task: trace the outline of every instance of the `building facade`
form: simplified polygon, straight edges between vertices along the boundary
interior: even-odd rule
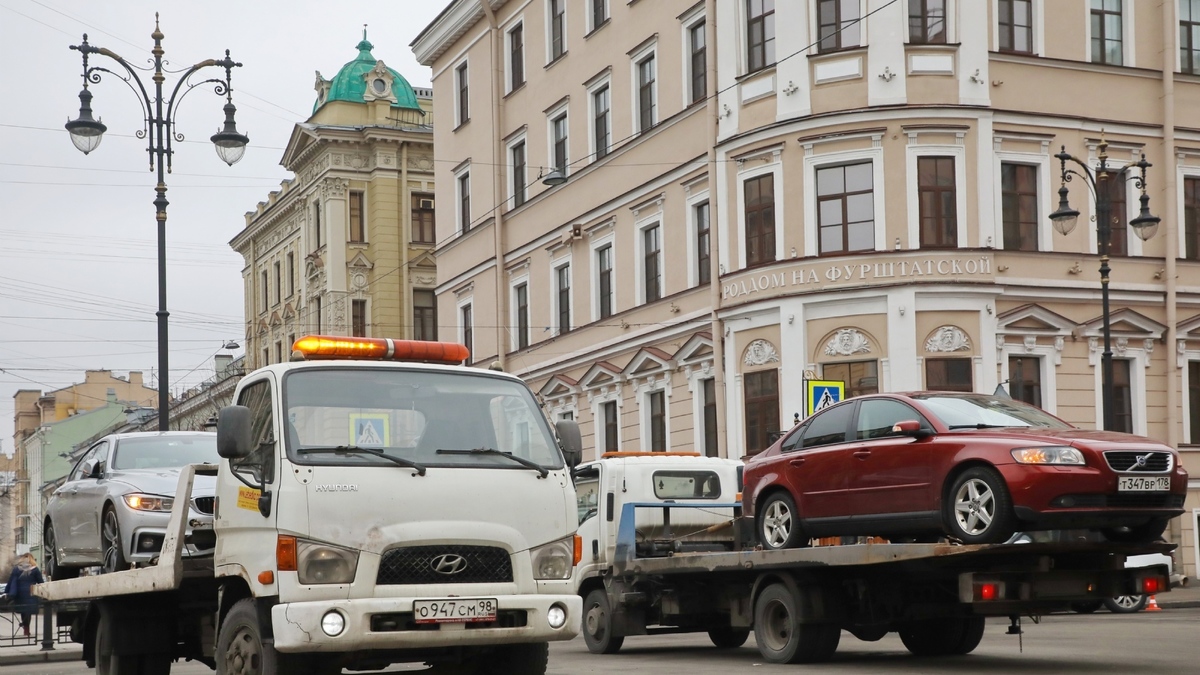
[[[696,450],[730,457],[753,454],[804,415],[806,380],[841,380],[847,394],[928,389],[994,392],[998,387],[1084,428],[1101,427],[1101,253],[1109,256],[1115,426],[1178,446],[1193,478],[1183,517],[1169,530],[1190,575],[1200,558],[1200,217],[1200,19],[1189,2],[1141,3],[1125,0],[869,0],[652,2],[455,0],[412,44],[419,61],[432,67],[434,92],[454,110],[436,130],[439,199],[456,207],[438,220],[438,307],[441,330],[467,342],[477,363],[497,362],[532,382],[553,416],[577,418],[592,449]],[[1102,187],[1113,218],[1108,251],[1099,251],[1095,199],[1080,176],[1064,184],[1058,153],[1064,149],[1093,170],[1101,159],[1125,172]],[[1082,226],[1060,235],[1049,220],[1064,185]],[[1155,233],[1129,226],[1141,214],[1143,193],[1161,222]],[[566,169],[568,183],[549,187],[536,180],[552,168]],[[1149,161],[1144,194],[1136,162]]]
[[[251,369],[289,359],[293,342],[305,333],[436,339],[434,292],[436,272],[431,251],[434,245],[434,217],[432,91],[412,88],[401,75],[374,57],[364,33],[358,56],[329,80],[316,73],[317,98],[312,116],[294,129],[281,163],[295,175],[246,216],[246,228],[229,243],[245,258],[244,275],[247,367]]]

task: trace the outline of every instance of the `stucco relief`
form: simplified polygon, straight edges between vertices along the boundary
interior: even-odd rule
[[[344,198],[348,189],[348,181],[344,179],[333,177],[324,179],[321,184],[321,193],[323,199]]]
[[[871,346],[869,340],[861,331],[851,328],[843,328],[837,330],[834,335],[825,345],[823,353],[827,356],[846,356],[871,352]]]
[[[744,353],[743,362],[746,366],[759,366],[780,361],[777,351],[774,345],[767,340],[759,339],[751,342],[746,348]]]
[[[962,329],[951,325],[946,325],[940,327],[929,335],[925,343],[925,350],[929,352],[958,352],[971,350],[970,339]]]
[[[409,168],[427,171],[432,171],[434,164],[432,156],[418,155],[414,156],[410,155],[407,163]]]

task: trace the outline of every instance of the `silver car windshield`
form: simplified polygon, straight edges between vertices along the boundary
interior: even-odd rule
[[[950,429],[1022,427],[1069,429],[1073,427],[1037,408],[1016,400],[986,395],[925,394],[913,397],[919,400]]]
[[[219,463],[220,459],[218,453],[215,433],[195,436],[169,436],[129,438],[119,440],[110,463],[111,467],[116,470],[176,468],[193,463]]]
[[[545,419],[527,387],[518,382],[495,376],[382,368],[341,369],[308,369],[287,373],[284,385],[288,454],[294,462],[306,464],[395,464],[377,455],[382,453],[427,467],[484,466],[518,470],[563,468],[563,459]]]

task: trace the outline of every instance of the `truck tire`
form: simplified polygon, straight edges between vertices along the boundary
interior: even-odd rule
[[[584,603],[584,611],[583,629],[585,641],[590,652],[598,654],[613,654],[619,652],[625,637],[613,635],[611,609],[607,594],[604,589],[597,589],[590,592],[586,597]]]
[[[834,623],[805,623],[799,612],[800,604],[787,585],[780,583],[773,583],[765,588],[755,600],[754,617],[754,633],[760,653],[767,662],[783,664],[814,663],[826,661],[835,653],[840,640],[840,628]]]
[[[45,571],[50,580],[61,580],[77,578],[81,569],[77,567],[63,567],[58,562],[56,538],[54,528],[50,520],[46,520],[43,536],[43,549],[45,553]]]
[[[95,666],[97,675],[169,675],[172,663],[171,655],[163,653],[117,655],[114,648],[123,631],[136,630],[136,626],[121,621],[107,603],[101,603],[99,619],[95,639]]]
[[[759,507],[755,520],[759,542],[765,550],[776,550],[807,547],[809,539],[800,528],[799,515],[794,500],[787,492],[779,491],[769,495]]]
[[[989,467],[977,466],[966,469],[957,476],[948,493],[944,517],[947,533],[966,544],[980,544],[1003,543],[1011,537],[1015,529],[1016,520],[1005,480],[997,471]]]
[[[1150,543],[1158,541],[1162,536],[1168,524],[1168,519],[1160,518],[1154,518],[1138,526],[1104,529],[1100,531],[1109,542],[1129,543]]]
[[[1135,613],[1140,611],[1144,608],[1148,601],[1148,596],[1144,595],[1127,595],[1104,599],[1103,603],[1112,613]]]
[[[707,630],[707,633],[714,646],[721,649],[734,649],[743,646],[748,639],[749,635],[749,631],[724,627]]]
[[[341,668],[328,664],[318,654],[281,654],[274,649],[272,644],[264,642],[259,626],[258,614],[254,599],[246,598],[235,603],[222,621],[217,639],[215,659],[217,675],[324,675],[341,672]]]
[[[927,657],[964,655],[973,651],[980,644],[985,628],[985,618],[978,616],[925,620],[908,623],[900,628],[899,633],[902,643],[914,656]]]

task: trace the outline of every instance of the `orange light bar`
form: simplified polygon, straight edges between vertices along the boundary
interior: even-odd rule
[[[670,452],[660,451],[655,452],[649,451],[610,451],[602,454],[601,458],[631,457],[648,456],[692,456],[699,457],[700,453],[692,451],[668,451]]]
[[[280,571],[298,571],[297,556],[297,548],[296,537],[284,535],[279,535],[277,541],[277,548],[276,552],[277,566]]]
[[[573,565],[578,565],[582,558],[582,538],[579,534],[575,534],[573,538]]]
[[[467,359],[470,354],[466,346],[458,343],[408,340],[396,340],[387,338],[344,337],[313,335],[302,337],[294,342],[292,349],[303,354],[306,359],[358,359],[433,362],[448,364],[457,364]]]

